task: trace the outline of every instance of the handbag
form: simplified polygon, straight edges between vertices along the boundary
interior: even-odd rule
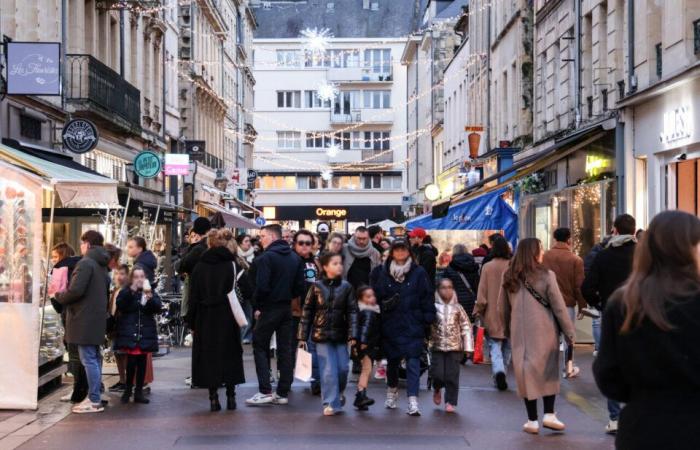
[[[239,326],[242,328],[247,326],[248,322],[240,302],[238,295],[236,291],[237,279],[236,267],[233,263],[234,277],[234,288],[229,292],[228,297],[229,302],[234,318]]]
[[[479,323],[476,327],[475,339],[474,340],[474,352],[472,360],[474,364],[482,364],[484,361],[484,350],[483,348],[484,344],[485,330]]]
[[[311,353],[306,350],[302,348],[298,348],[297,351],[294,375],[295,378],[303,382],[308,382],[312,380],[312,357]]]
[[[548,300],[537,291],[534,288],[528,281],[524,281],[524,285],[526,289],[533,297],[539,303],[551,312],[555,322],[557,329],[558,334],[562,334],[562,328],[556,316],[551,309],[551,305]]]

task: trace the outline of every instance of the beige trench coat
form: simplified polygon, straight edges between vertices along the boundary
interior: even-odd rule
[[[512,360],[516,379],[518,396],[531,400],[546,396],[558,394],[560,390],[559,347],[559,337],[554,315],[562,328],[562,333],[574,342],[575,337],[575,329],[568,315],[554,272],[548,270],[534,280],[529,280],[533,288],[549,301],[552,309],[542,306],[523,286],[516,293],[510,293],[505,289],[501,290],[504,308],[503,312],[506,325],[506,336],[510,339],[512,348]]]
[[[509,265],[509,260],[502,258],[495,258],[483,266],[477,294],[477,300],[473,314],[480,317],[484,328],[489,337],[493,339],[505,339],[505,325],[502,312],[503,308],[503,304],[499,303],[503,274],[507,269]]]

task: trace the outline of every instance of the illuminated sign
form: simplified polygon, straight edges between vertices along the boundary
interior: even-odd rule
[[[612,164],[612,159],[604,156],[594,155],[586,155],[585,171],[587,175],[592,176],[596,176],[602,173],[607,171],[611,168]]]
[[[692,135],[692,116],[690,107],[685,105],[664,113],[663,130],[659,136],[661,143],[668,144],[672,144],[684,139],[690,138]]]
[[[276,207],[272,206],[266,206],[264,207],[263,208],[263,215],[264,219],[269,220],[275,220],[276,218]]]
[[[318,207],[315,212],[318,217],[333,217],[339,219],[345,218],[347,215],[347,209],[328,209]]]

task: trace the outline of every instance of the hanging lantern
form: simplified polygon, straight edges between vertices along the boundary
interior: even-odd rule
[[[478,157],[480,142],[481,137],[479,133],[473,132],[468,135],[469,151],[469,155],[471,159],[477,159]]]

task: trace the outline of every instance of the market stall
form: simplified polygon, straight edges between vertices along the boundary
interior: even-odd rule
[[[502,233],[515,249],[518,238],[518,217],[513,207],[504,197],[512,192],[507,188],[497,190],[458,204],[449,206],[447,212],[443,217],[433,218],[432,214],[426,214],[408,221],[403,225],[408,229],[423,228],[429,232],[433,241],[433,245],[440,251],[450,249],[457,243],[466,245],[469,250],[474,249],[486,241],[488,235],[498,232]]]
[[[19,409],[36,408],[38,389],[42,381],[62,372],[62,345],[63,331],[58,316],[46,300],[46,291],[49,251],[53,244],[53,236],[51,231],[45,237],[42,216],[42,207],[49,208],[48,231],[53,229],[52,224],[55,208],[118,208],[116,181],[63,166],[32,156],[0,144],[0,353],[3,357],[0,373],[0,409]],[[46,365],[50,366],[48,370],[39,370]]]

